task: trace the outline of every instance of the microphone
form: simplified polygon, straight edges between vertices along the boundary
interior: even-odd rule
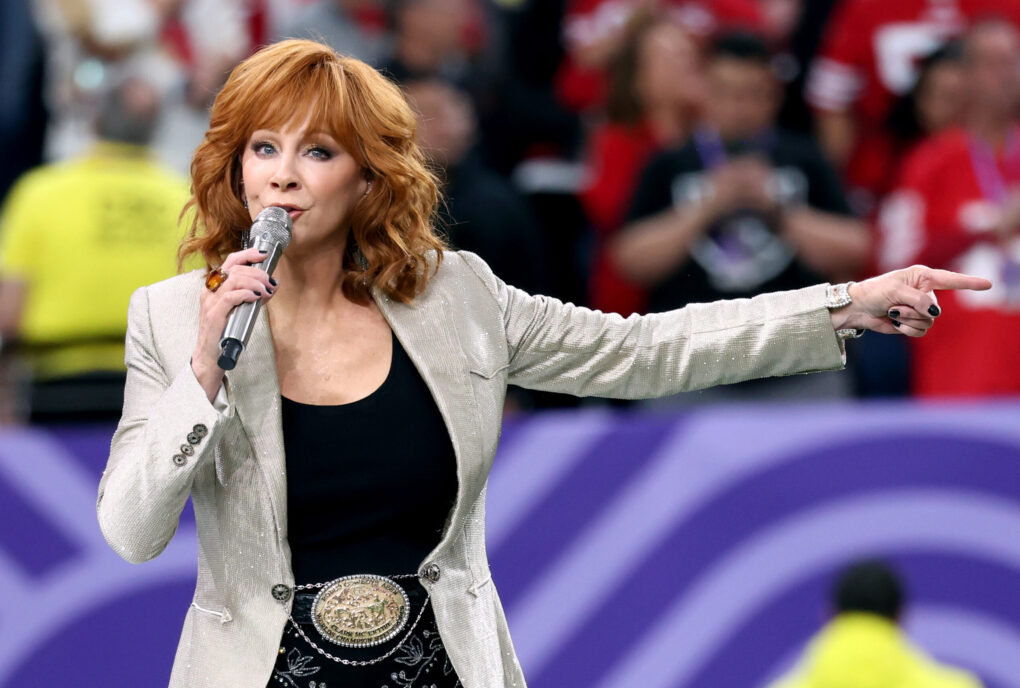
[[[288,246],[291,239],[292,220],[286,210],[279,207],[272,206],[264,209],[257,216],[249,233],[255,240],[254,246],[267,255],[263,261],[249,264],[271,276],[284,250]],[[232,310],[220,340],[221,354],[218,360],[218,366],[225,371],[233,370],[253,330],[262,302],[261,298],[256,301],[241,303]]]

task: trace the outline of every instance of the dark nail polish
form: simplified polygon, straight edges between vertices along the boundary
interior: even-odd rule
[[[901,325],[901,323],[900,322],[896,320],[892,320],[892,322],[896,327],[900,327]]]
[[[260,291],[253,291],[253,292],[257,297],[261,297],[262,295]]]
[[[274,287],[277,286],[278,282],[274,278],[270,277],[269,279],[270,285],[271,283]]]
[[[889,311],[889,315],[893,318],[896,318],[900,317],[900,312],[898,309],[894,309]]]
[[[274,292],[275,291],[271,288],[268,288],[267,286],[266,290],[268,294],[272,295]]]
[[[268,252],[268,250],[261,250],[260,248],[259,253],[262,254],[267,254]]]
[[[940,311],[939,307],[933,304],[934,305],[929,306],[928,311],[931,316],[936,317],[940,315]]]

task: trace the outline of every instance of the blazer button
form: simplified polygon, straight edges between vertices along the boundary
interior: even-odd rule
[[[184,455],[180,454],[173,455],[173,463],[178,466],[183,466],[187,463],[187,459]]]
[[[194,453],[194,448],[189,444],[182,444],[180,448],[181,453],[187,456],[192,456]]]
[[[196,424],[193,428],[193,432],[200,438],[205,437],[208,433],[207,427],[203,424]]]
[[[198,444],[202,440],[196,433],[192,432],[187,434],[186,438],[189,444],[194,445]]]
[[[423,571],[425,578],[434,583],[440,579],[441,571],[440,567],[435,562],[426,566]]]
[[[272,597],[281,602],[285,602],[290,598],[291,592],[291,587],[281,583],[273,586],[271,590]]]

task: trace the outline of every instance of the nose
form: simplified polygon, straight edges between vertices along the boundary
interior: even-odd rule
[[[274,171],[270,181],[271,186],[275,189],[282,190],[287,190],[299,187],[299,182],[291,156],[287,155],[281,155],[278,159],[279,163]]]

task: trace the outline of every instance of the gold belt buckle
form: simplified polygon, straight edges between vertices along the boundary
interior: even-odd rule
[[[343,647],[362,648],[378,645],[395,637],[406,625],[409,615],[409,599],[403,588],[389,578],[372,574],[358,574],[339,578],[329,583],[318,592],[313,601],[312,620],[317,631],[328,640]]]

